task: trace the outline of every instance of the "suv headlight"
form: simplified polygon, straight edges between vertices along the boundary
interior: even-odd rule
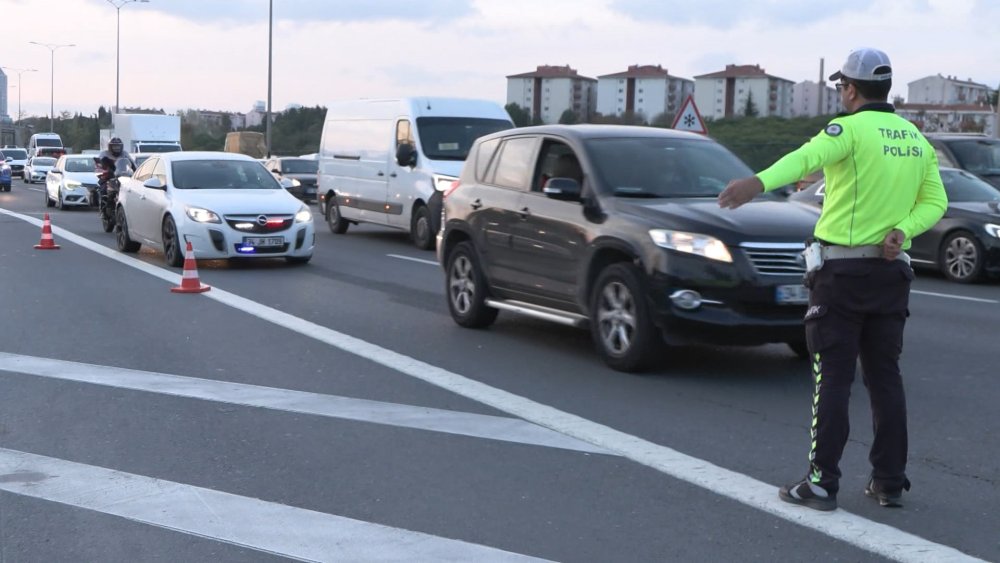
[[[311,213],[307,207],[303,205],[300,209],[295,216],[295,223],[301,223],[308,222],[312,221],[312,217]]]
[[[447,191],[451,187],[452,183],[459,179],[457,177],[434,174],[433,179],[435,190],[442,192]]]
[[[699,255],[714,260],[732,263],[732,258],[724,243],[715,238],[700,234],[662,229],[650,229],[649,234],[654,243],[658,246],[681,252]]]
[[[219,217],[215,212],[202,208],[191,206],[185,206],[185,211],[188,217],[194,221],[202,223],[222,223]]]
[[[992,236],[1000,239],[1000,225],[996,224],[986,224],[985,227],[986,232]]]

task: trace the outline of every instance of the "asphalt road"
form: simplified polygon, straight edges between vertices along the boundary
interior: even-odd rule
[[[901,510],[883,509],[863,496],[871,425],[865,390],[858,380],[852,407],[852,437],[844,456],[840,511],[824,515],[778,502],[775,488],[805,474],[812,386],[807,366],[783,346],[666,348],[659,368],[645,376],[622,375],[603,366],[586,332],[503,313],[490,330],[465,330],[451,322],[443,296],[443,274],[432,253],[416,250],[401,232],[362,226],[336,236],[321,225],[311,264],[198,262],[199,279],[214,289],[201,295],[173,294],[181,271],[164,268],[162,254],[144,248],[134,259],[118,254],[93,210],[49,210],[59,251],[35,251],[43,209],[41,188],[16,182],[0,198],[0,420],[0,563],[28,561],[277,561],[290,560],[835,561],[1000,559],[1000,423],[996,416],[1000,382],[995,376],[1000,324],[1000,284],[956,285],[931,272],[917,272],[902,361],[910,411],[910,491]]]

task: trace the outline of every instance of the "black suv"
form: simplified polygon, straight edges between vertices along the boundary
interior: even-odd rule
[[[507,130],[480,138],[471,150],[458,181],[445,194],[441,231],[438,236],[438,260],[446,271],[447,302],[454,320],[463,327],[485,327],[492,323],[501,309],[572,325],[590,327],[597,348],[610,366],[623,372],[645,369],[663,349],[661,335],[668,344],[699,342],[730,344],[788,343],[798,355],[806,355],[803,321],[808,295],[802,284],[804,269],[800,254],[818,218],[817,210],[792,203],[761,198],[736,210],[720,210],[716,198],[730,180],[752,174],[747,166],[718,143],[700,135],[656,128],[602,125],[551,125]]]
[[[293,195],[302,200],[309,202],[316,201],[317,191],[318,160],[309,158],[293,157],[272,157],[263,164],[281,184]]]
[[[959,133],[925,133],[925,136],[935,149],[938,157],[939,165],[943,167],[960,168],[979,176],[1000,190],[1000,139],[991,138],[983,134]]]

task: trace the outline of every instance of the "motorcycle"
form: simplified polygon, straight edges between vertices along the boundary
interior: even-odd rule
[[[99,175],[99,183],[96,195],[103,232],[112,232],[116,225],[116,212],[118,197],[120,189],[120,177],[132,175],[132,162],[124,155],[113,161],[110,157],[105,155],[97,159],[103,170]]]

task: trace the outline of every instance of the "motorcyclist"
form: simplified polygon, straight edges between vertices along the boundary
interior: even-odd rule
[[[119,137],[114,137],[108,142],[107,150],[103,151],[94,159],[97,169],[99,197],[104,197],[107,192],[108,181],[118,175],[129,174],[136,168],[133,160],[129,154],[125,151],[123,142]]]

